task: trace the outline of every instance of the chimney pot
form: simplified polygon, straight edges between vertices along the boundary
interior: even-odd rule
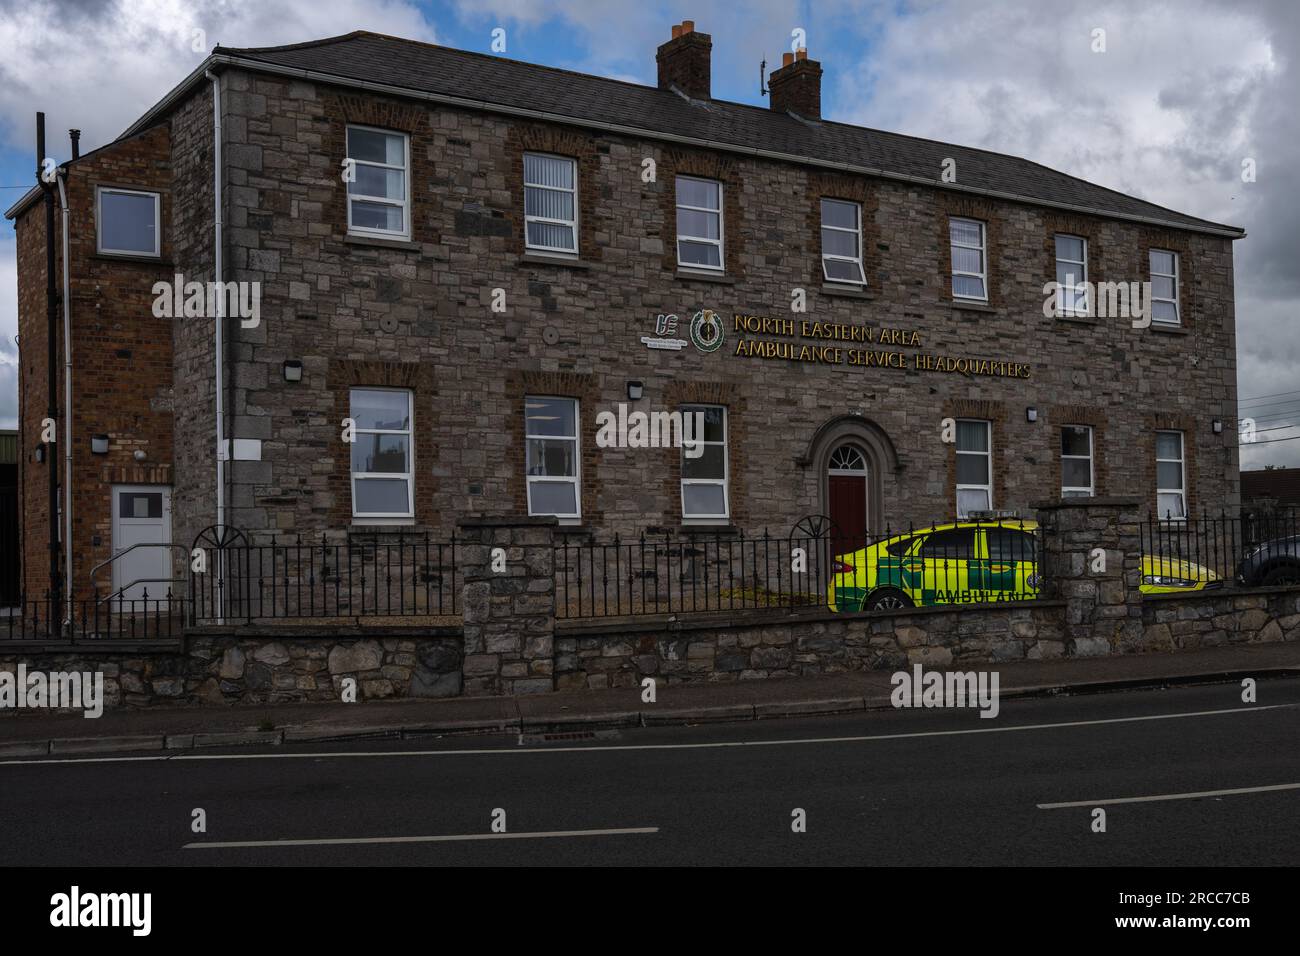
[[[682,29],[680,25],[673,25],[671,33],[672,39],[676,39],[680,37]]]
[[[782,66],[788,66],[794,62],[794,53],[788,51],[783,54]]]
[[[695,23],[693,20],[684,20],[682,23],[682,30],[683,34],[694,33]]]
[[[807,49],[802,47],[797,50],[796,59],[801,60],[807,60]]]

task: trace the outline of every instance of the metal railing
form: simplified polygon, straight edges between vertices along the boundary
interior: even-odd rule
[[[201,624],[285,620],[451,617],[460,614],[461,569],[458,564],[457,540],[437,541],[427,532],[350,534],[344,540],[322,533],[318,539],[297,535],[255,545],[237,534],[226,544],[196,542],[188,589],[192,623]]]
[[[127,597],[125,590],[96,598],[82,599],[71,602],[72,614],[67,614],[69,602],[62,600],[55,601],[48,595],[40,599],[23,600],[16,606],[4,609],[5,618],[0,623],[0,633],[5,640],[80,643],[121,640],[147,642],[180,640],[186,623],[186,602],[168,589],[151,593],[145,587],[138,597]]]
[[[1149,515],[1141,526],[1143,561],[1143,583],[1149,588],[1261,587],[1300,584],[1300,509],[1284,509],[1258,514],[1247,513],[1240,516],[1200,514],[1181,519]]]

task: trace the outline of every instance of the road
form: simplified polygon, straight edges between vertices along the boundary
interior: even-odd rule
[[[998,719],[980,719],[974,711],[911,710],[788,720],[637,729],[550,740],[476,736],[227,751],[0,762],[0,863],[7,865],[515,865],[785,864],[912,865],[1285,865],[1300,859],[1300,680],[1261,681],[1258,704],[1242,704],[1237,684],[1003,702]],[[1106,833],[1091,832],[1092,807],[1107,810]],[[491,833],[493,810],[505,810],[506,836]],[[206,834],[190,830],[195,807],[206,812]],[[792,810],[806,812],[806,833],[792,833]]]

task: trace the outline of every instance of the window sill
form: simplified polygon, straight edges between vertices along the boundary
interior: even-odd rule
[[[694,533],[709,533],[735,535],[740,533],[737,529],[729,523],[728,519],[683,519],[679,527],[671,530],[675,533],[688,535]]]
[[[526,264],[531,265],[554,266],[584,270],[592,269],[592,263],[580,259],[576,257],[569,257],[532,252],[526,252],[519,257],[518,263],[522,265]]]
[[[369,532],[380,531],[387,529],[405,529],[415,526],[416,522],[415,518],[359,518],[353,517],[350,528],[359,529]]]
[[[1150,331],[1159,333],[1177,335],[1186,335],[1190,334],[1190,329],[1183,325],[1176,325],[1152,321],[1149,327]]]
[[[344,244],[366,247],[397,249],[407,251],[421,251],[422,245],[414,241],[348,234],[343,238]]]
[[[822,284],[820,291],[824,296],[839,297],[869,300],[875,298],[874,294],[868,290],[865,285],[859,286],[849,283],[838,285]]]
[[[716,273],[677,269],[674,274],[675,279],[681,281],[697,281],[733,285],[737,282],[736,278],[720,272]]]
[[[171,260],[156,256],[135,255],[97,252],[87,257],[94,260],[123,263],[133,263],[152,266],[162,266],[170,268],[174,265]]]
[[[996,310],[984,302],[954,300],[950,300],[951,307],[956,310],[980,312],[984,313],[995,314]]]
[[[1058,315],[1054,315],[1053,319],[1058,322],[1085,325],[1099,325],[1100,321],[1097,317],[1089,315],[1078,315],[1074,316]]]

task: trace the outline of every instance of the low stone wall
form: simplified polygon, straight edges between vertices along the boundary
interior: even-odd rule
[[[1246,592],[1229,590],[1200,592],[1189,595],[1161,595],[1144,597],[1142,607],[1146,650],[1160,651],[1192,649],[1242,643],[1259,643],[1300,641],[1300,588],[1288,587]]]
[[[922,664],[940,666],[1061,657],[1070,652],[1063,631],[1063,602],[1037,601],[1023,604],[970,608],[939,607],[902,611],[892,615],[799,614],[778,617],[768,611],[708,620],[703,617],[670,623],[612,622],[557,623],[555,672],[558,690],[637,686],[647,675],[671,684],[791,677]]]
[[[356,678],[358,699],[458,696],[462,690],[463,639],[457,628],[445,628],[434,634],[362,637],[211,633],[188,634],[180,649],[124,652],[98,648],[16,654],[0,652],[0,670],[15,672],[21,660],[29,672],[103,672],[106,707],[142,707],[155,705],[250,704],[341,700],[342,678]]]

